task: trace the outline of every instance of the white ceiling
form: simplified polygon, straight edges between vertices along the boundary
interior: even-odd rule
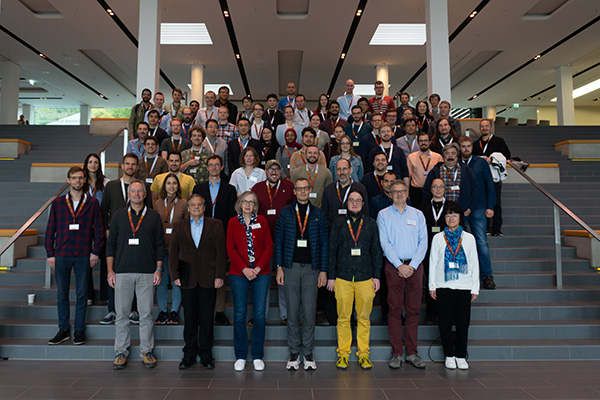
[[[519,103],[523,105],[551,105],[550,99],[556,95],[553,89],[526,103],[522,101],[525,97],[554,84],[554,67],[571,63],[574,74],[600,61],[600,22],[594,25],[473,101],[466,101],[472,96],[599,15],[600,0],[571,0],[546,20],[525,20],[520,18],[540,0],[492,0],[450,45],[453,86],[452,101],[454,107],[478,107]],[[39,18],[18,0],[3,0],[1,4],[0,24],[109,98],[105,101],[4,33],[0,31],[0,59],[9,59],[21,66],[22,88],[21,97],[56,97],[60,100],[21,99],[20,103],[44,107],[76,107],[84,103],[97,107],[126,107],[134,103],[137,50],[96,0],[48,0],[64,17],[57,19]],[[310,101],[327,91],[357,6],[358,0],[311,0],[306,19],[280,19],[276,12],[276,0],[228,0],[230,12],[253,98],[264,99],[269,92],[279,92],[278,50],[303,50],[298,88]],[[335,97],[342,94],[345,79],[353,78],[356,83],[372,83],[375,79],[375,65],[386,63],[389,67],[391,92],[399,90],[426,60],[425,46],[368,46],[378,23],[425,23],[424,0],[370,0],[367,5],[333,93]],[[197,46],[161,46],[161,67],[174,84],[186,91],[190,78],[190,64],[205,64],[204,83],[230,83],[237,101],[245,94],[218,0],[163,0],[162,22],[202,22],[206,24],[214,44]],[[137,37],[139,0],[108,0],[109,4],[132,33]],[[481,0],[449,0],[449,33],[455,30]],[[79,51],[97,50],[113,63],[121,84]],[[416,100],[426,96],[426,71],[407,89]],[[482,52],[501,52],[474,73],[467,73]],[[575,88],[600,77],[599,67],[573,80]],[[576,105],[600,106],[600,101],[593,101],[600,93],[596,91],[574,101]],[[46,91],[33,93],[29,78]],[[166,93],[171,92],[168,86],[161,78],[160,89]]]

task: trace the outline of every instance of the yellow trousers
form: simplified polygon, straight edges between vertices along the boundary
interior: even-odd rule
[[[338,357],[344,356],[349,357],[351,352],[352,334],[350,321],[354,302],[355,305],[358,323],[357,330],[357,355],[359,358],[363,356],[369,356],[370,324],[370,316],[375,295],[372,279],[359,282],[353,282],[344,280],[337,278],[334,285],[335,295],[337,303],[337,311],[338,315],[337,324],[338,347],[337,352]]]

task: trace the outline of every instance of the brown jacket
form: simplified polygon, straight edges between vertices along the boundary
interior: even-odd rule
[[[193,289],[198,285],[203,288],[214,288],[214,282],[216,278],[225,279],[226,259],[227,259],[225,235],[222,222],[205,216],[201,238],[197,249],[191,234],[190,219],[187,218],[174,224],[169,249],[169,274],[172,281],[181,279],[181,289]]]

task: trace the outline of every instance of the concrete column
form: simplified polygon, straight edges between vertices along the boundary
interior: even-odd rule
[[[141,102],[141,93],[144,88],[150,89],[153,96],[159,87],[160,59],[160,34],[161,12],[161,0],[142,0],[139,6],[138,57],[137,70],[136,93],[137,102]]]
[[[484,108],[484,117],[493,121],[496,117],[496,106],[488,106]]]
[[[427,65],[427,79],[428,95],[435,93],[439,94],[442,100],[451,101],[450,59],[449,54],[448,11],[448,7],[447,0],[425,0],[427,42],[426,43]]]
[[[83,104],[81,105],[80,106],[80,125],[88,125],[90,124],[91,116],[91,108],[93,108],[89,105]]]
[[[34,108],[32,105],[28,104],[23,104],[22,107],[22,114],[23,114],[26,121],[29,121],[30,124],[33,124],[33,119],[34,113],[33,115]]]
[[[20,67],[11,61],[4,61],[0,63],[0,75],[2,78],[2,84],[0,96],[0,124],[17,124],[18,114],[19,90]]]
[[[204,78],[203,80],[204,70],[205,66],[201,64],[192,64],[191,67],[191,97],[187,104],[191,103],[191,100],[195,100],[199,102],[202,108],[204,104]]]
[[[557,121],[558,125],[575,125],[573,90],[572,69],[570,65],[560,66],[555,69],[555,75],[557,98]]]
[[[385,96],[389,95],[389,70],[387,65],[377,65],[376,68],[376,80],[381,81],[383,82],[384,86],[384,91],[383,95]]]

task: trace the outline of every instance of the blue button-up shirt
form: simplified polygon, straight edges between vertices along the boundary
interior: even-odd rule
[[[139,157],[137,158],[142,158],[145,153],[144,148],[144,144],[140,142],[139,138],[135,138],[135,139],[130,140],[127,147],[127,153],[132,153]]]
[[[191,228],[191,233],[196,247],[198,247],[201,239],[203,229],[204,217],[203,217],[197,222],[192,218],[190,218]]]
[[[385,209],[381,210],[377,218],[381,246],[385,256],[392,265],[397,268],[402,264],[402,260],[411,259],[410,266],[416,270],[424,259],[427,248],[427,230],[425,218],[422,212],[412,207],[407,205],[402,213],[393,204]]]
[[[216,201],[216,200],[220,187],[221,179],[220,179],[215,183],[213,185],[212,181],[209,180],[209,190],[211,198],[211,203],[213,204],[212,211],[212,216],[214,219],[215,209],[214,205]]]

